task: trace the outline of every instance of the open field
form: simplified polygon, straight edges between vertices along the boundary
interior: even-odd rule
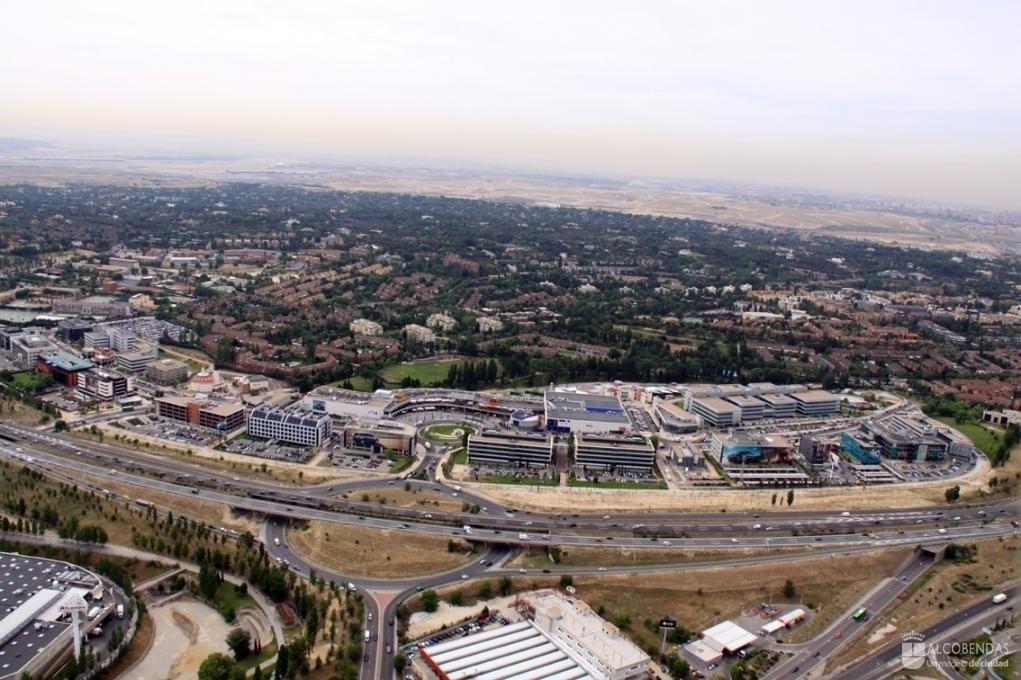
[[[976,423],[962,423],[952,417],[942,416],[935,419],[958,430],[967,436],[977,448],[988,457],[992,457],[997,449],[1003,441],[1003,435],[999,432]]]
[[[192,369],[210,368],[214,365],[212,359],[206,354],[200,350],[191,348],[160,344],[159,351],[173,358],[187,362]]]
[[[574,581],[579,597],[610,620],[619,623],[627,619],[626,631],[643,649],[653,645],[658,649],[659,631],[641,625],[646,618],[657,622],[665,613],[674,616],[679,624],[693,631],[700,630],[725,618],[732,618],[763,603],[803,603],[823,616],[834,616],[841,613],[840,604],[865,592],[881,579],[892,574],[907,556],[906,549],[850,556],[822,557],[781,565],[743,566],[669,573],[643,574],[639,580],[631,575],[590,576],[575,577]],[[782,593],[787,578],[795,584],[795,598],[785,598]]]
[[[462,434],[466,431],[470,433],[475,432],[476,428],[466,423],[443,423],[424,427],[420,434],[426,438],[434,441],[443,442],[460,442]]]
[[[472,557],[463,543],[457,543],[457,552],[448,552],[448,542],[445,538],[404,533],[369,528],[351,527],[312,520],[304,529],[290,528],[286,534],[293,550],[316,564],[345,573],[378,577],[406,577],[443,571],[471,561]]]
[[[50,416],[42,411],[37,409],[18,400],[4,397],[0,401],[0,418],[8,422],[27,427],[35,427],[41,424],[45,418],[50,418]]]
[[[418,380],[422,386],[428,386],[437,383],[441,383],[447,378],[451,365],[461,366],[469,361],[462,359],[457,359],[404,364],[389,366],[381,370],[378,374],[381,379],[392,385],[399,385],[402,379],[409,378]]]
[[[921,630],[951,613],[954,609],[986,594],[991,598],[998,585],[1018,578],[1021,573],[1021,539],[1012,536],[998,539],[987,539],[966,544],[973,554],[969,560],[945,560],[938,564],[897,599],[884,613],[876,615],[863,627],[857,638],[827,665],[831,670],[860,658],[881,645],[898,639],[907,632]],[[878,630],[883,630],[883,634],[877,635]]]

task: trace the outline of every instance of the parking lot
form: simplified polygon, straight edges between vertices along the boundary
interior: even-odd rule
[[[513,621],[520,621],[520,616],[515,612],[510,612],[505,616],[499,612],[491,612],[488,619],[478,618],[471,619],[459,625],[445,629],[412,643],[407,644],[400,648],[409,663],[417,656],[420,649],[435,645],[455,637],[464,637],[490,629],[496,626],[508,625]],[[416,677],[409,667],[404,676],[408,680],[414,680]]]
[[[307,462],[313,455],[309,448],[276,441],[249,437],[245,435],[234,439],[224,446],[224,450],[235,453],[291,462]]]
[[[145,420],[141,425],[133,426],[131,430],[153,437],[182,444],[211,447],[216,445],[220,440],[221,433],[215,431],[195,427],[175,421],[154,417]]]

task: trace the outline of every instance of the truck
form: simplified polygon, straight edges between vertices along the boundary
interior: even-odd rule
[[[124,605],[119,603],[116,608],[116,615],[118,619],[123,619],[125,614]]]
[[[98,616],[101,611],[101,607],[95,606],[88,610],[87,615],[88,620],[94,620]]]
[[[529,538],[528,534],[524,533],[519,533],[518,536],[519,540],[523,540],[524,541],[529,540]]]
[[[1001,604],[1007,600],[1007,595],[1004,593],[999,593],[994,595],[992,599],[993,604]]]
[[[371,640],[371,633],[367,628],[364,632],[364,639],[365,643],[369,643]]]

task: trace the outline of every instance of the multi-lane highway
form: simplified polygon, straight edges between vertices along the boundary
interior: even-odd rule
[[[436,587],[479,575],[515,573],[500,566],[514,544],[648,548],[757,549],[802,547],[836,555],[882,548],[1005,535],[1015,531],[1016,501],[973,507],[912,508],[868,511],[811,511],[704,513],[550,513],[505,507],[485,497],[428,478],[401,480],[385,477],[302,486],[289,486],[239,477],[171,457],[164,458],[108,442],[89,442],[65,435],[0,424],[0,454],[65,481],[82,484],[81,473],[103,480],[114,480],[143,489],[199,498],[267,516],[264,541],[271,555],[287,561],[292,570],[307,576],[310,569],[339,584],[351,583],[365,594],[366,625],[372,632],[372,644],[367,646],[362,678],[385,678],[392,663],[396,644],[392,622],[397,606],[419,587]],[[308,563],[288,548],[285,528],[290,519],[308,519],[430,535],[457,536],[488,547],[475,564],[421,578],[394,580],[351,577]],[[478,513],[436,512],[353,501],[337,496],[404,483],[420,489],[433,491],[482,508]],[[776,669],[775,674],[797,667],[800,673],[817,664],[837,647],[822,639]],[[879,609],[893,599],[924,565],[917,564],[869,595],[869,606]],[[718,561],[722,563],[766,563],[804,557],[779,553],[771,556]],[[626,568],[628,573],[665,567]],[[572,570],[572,573],[596,573],[596,568]],[[435,468],[430,461],[423,469]]]

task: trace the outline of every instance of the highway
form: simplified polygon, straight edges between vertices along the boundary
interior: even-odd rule
[[[792,676],[809,677],[817,667],[825,663],[826,659],[851,639],[861,626],[865,626],[865,620],[855,622],[850,616],[842,616],[810,642],[799,646],[801,648],[794,655],[775,666],[763,678],[772,679]],[[884,580],[858,601],[851,610],[864,607],[873,615],[882,611],[934,564],[933,555],[916,553],[912,554],[892,577]]]
[[[268,517],[263,529],[265,546],[272,557],[287,561],[292,570],[307,577],[311,570],[339,584],[353,583],[365,596],[366,628],[373,633],[360,676],[365,680],[385,677],[397,647],[392,622],[397,606],[420,587],[438,587],[482,575],[518,574],[501,566],[514,544],[605,547],[733,549],[818,548],[819,552],[797,555],[783,554],[686,565],[614,568],[556,569],[554,573],[642,572],[743,564],[760,564],[931,543],[1008,535],[1017,531],[1008,521],[1017,517],[1018,500],[980,506],[953,506],[862,511],[808,511],[701,513],[543,513],[504,507],[485,497],[430,479],[395,480],[393,476],[301,486],[287,486],[237,477],[174,458],[165,458],[105,442],[95,442],[1,423],[0,455],[63,481],[104,490],[81,479],[82,473],[132,486],[219,503]],[[437,536],[456,536],[487,547],[476,563],[438,574],[397,580],[351,577],[308,563],[289,549],[284,529],[291,519],[315,520]],[[480,513],[434,512],[346,500],[336,496],[407,483],[413,488],[434,491],[483,508]],[[839,647],[858,624],[838,620],[829,638],[816,640],[772,670],[770,677],[806,673]],[[920,562],[911,564],[867,596],[863,606],[878,612],[929,566]],[[435,451],[421,467],[434,469]]]
[[[1002,590],[1008,597],[1008,601],[999,605],[994,605],[991,600],[993,593],[986,594],[980,599],[963,608],[956,611],[937,623],[921,631],[917,631],[925,642],[935,642],[947,638],[960,641],[970,639],[978,635],[983,627],[994,623],[996,619],[1008,616],[1021,605],[1021,586],[1016,585]],[[901,668],[901,641],[899,637],[880,650],[834,676],[834,680],[880,680],[888,677]]]

